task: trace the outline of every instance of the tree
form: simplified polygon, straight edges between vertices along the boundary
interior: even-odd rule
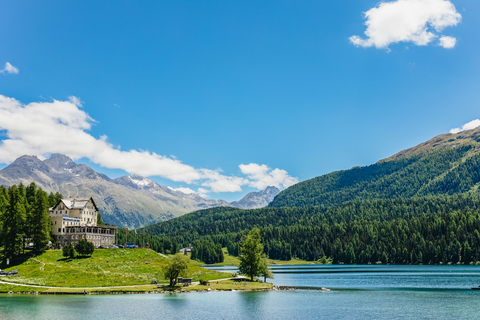
[[[100,213],[98,211],[97,216],[97,225],[105,225],[105,224]]]
[[[4,244],[4,235],[3,230],[4,216],[8,206],[9,201],[8,200],[8,191],[4,186],[0,186],[0,246],[1,248]]]
[[[72,244],[68,244],[64,246],[62,250],[63,252],[63,256],[68,258],[73,259],[75,256],[75,250],[73,245]]]
[[[29,222],[32,241],[34,244],[34,252],[39,253],[44,250],[48,242],[50,237],[51,223],[48,210],[48,197],[46,193],[40,188],[36,193],[34,197],[35,201],[34,200],[33,208],[32,212],[30,216],[30,222]],[[26,189],[29,191],[30,186]]]
[[[24,203],[24,198],[22,198],[22,192],[15,185],[10,188],[8,193],[9,197],[9,202],[6,210],[2,218],[3,222],[2,235],[4,247],[4,258],[13,258],[14,256],[19,254],[23,247],[23,239],[25,235],[24,231],[26,216],[26,211]]]
[[[177,277],[185,272],[188,268],[189,258],[181,253],[177,253],[167,261],[167,262],[162,268],[165,278],[169,279],[171,288],[174,286],[174,281],[176,282]]]
[[[261,242],[260,231],[258,228],[253,228],[247,236],[242,238],[240,245],[240,250],[239,254],[240,264],[238,267],[240,273],[247,275],[251,278],[251,282],[255,276],[259,276],[261,274],[263,267],[263,246]]]
[[[268,263],[268,259],[266,255],[263,255],[262,260],[262,270],[260,275],[263,277],[264,277],[264,281],[265,283],[267,278],[274,279],[274,275],[271,269],[269,268]]]
[[[93,254],[94,250],[94,244],[91,242],[86,241],[88,240],[82,239],[75,244],[75,251],[76,251],[82,256],[90,256]]]

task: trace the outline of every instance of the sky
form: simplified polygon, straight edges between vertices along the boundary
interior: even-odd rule
[[[53,1],[1,1],[0,9],[0,169],[24,154],[36,155],[43,160],[53,153],[63,153],[113,178],[134,173],[149,177],[160,184],[213,199],[238,200],[247,193],[273,185],[282,189],[298,182],[335,171],[371,164],[443,133],[454,133],[479,125],[480,77],[480,2],[471,0],[321,1]]]

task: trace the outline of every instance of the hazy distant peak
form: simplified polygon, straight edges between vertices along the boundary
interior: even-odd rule
[[[280,191],[279,189],[273,186],[270,186],[265,189],[257,192],[251,192],[241,199],[242,200],[231,202],[230,204],[235,207],[242,209],[251,209],[264,207],[268,205]]]
[[[154,181],[147,178],[146,177],[134,174],[133,174],[129,176],[129,178],[131,181],[131,182],[140,187],[151,186],[155,185],[155,183]]]
[[[28,167],[34,169],[46,170],[47,168],[46,167],[41,160],[36,157],[38,156],[27,155],[23,155],[15,160],[9,167],[13,168],[20,167],[25,168],[23,167]]]
[[[33,162],[40,161],[37,156],[33,155],[24,155],[16,159],[13,163],[18,162],[24,162],[28,161]]]
[[[73,162],[73,160],[71,158],[64,154],[57,153],[53,153],[49,158],[50,162],[54,162],[56,163],[65,165],[69,163],[69,162]]]
[[[265,193],[277,193],[277,195],[280,191],[277,187],[273,186],[269,186],[264,190],[262,191]]]
[[[50,158],[43,161],[46,165],[55,170],[58,171],[68,170],[77,165],[71,158],[63,154],[55,153],[50,156]]]

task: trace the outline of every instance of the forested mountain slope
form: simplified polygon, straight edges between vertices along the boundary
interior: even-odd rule
[[[278,194],[268,208],[253,210],[242,210],[231,208],[216,208],[198,211],[169,221],[149,226],[144,229],[161,251],[168,247],[192,245],[196,240],[210,240],[227,248],[230,254],[237,255],[240,238],[255,226],[260,229],[266,253],[270,258],[287,260],[294,257],[306,260],[316,260],[324,256],[332,258],[334,263],[444,263],[467,263],[480,261],[480,195],[477,191],[480,180],[480,128],[455,134],[442,135],[370,166],[354,168],[329,174],[296,184]]]
[[[347,170],[334,172],[299,183],[283,191],[270,203],[270,207],[297,207],[323,205],[334,205],[353,200],[405,198],[436,195],[449,195],[476,192],[480,181],[480,128],[454,134],[447,134],[441,135],[410,149],[401,152],[389,158],[365,167],[357,167]]]
[[[265,208],[253,210],[242,210],[231,208],[216,208],[198,211],[184,216],[143,228],[151,241],[157,241],[155,236],[159,236],[160,242],[155,244],[155,249],[159,251],[167,250],[173,246],[180,247],[188,246],[200,239],[210,239],[228,248],[229,254],[238,255],[238,244],[242,236],[255,227],[260,229],[266,255],[273,259],[288,260],[293,257],[308,260],[316,260],[323,256],[331,257],[335,263],[375,263],[379,261],[391,263],[439,263],[480,261],[480,197],[476,195],[455,195],[419,198],[353,201],[336,206],[324,206],[297,208]]]

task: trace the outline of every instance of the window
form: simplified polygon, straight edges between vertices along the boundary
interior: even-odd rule
[[[61,232],[61,228],[57,228],[59,229],[56,231],[60,233]]]

